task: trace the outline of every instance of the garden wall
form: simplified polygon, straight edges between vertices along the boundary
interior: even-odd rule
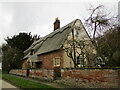
[[[26,76],[26,71],[28,70],[22,69],[12,69],[12,71],[11,69],[9,73],[11,74],[23,76]]]
[[[43,79],[52,80],[54,76],[54,70],[50,69],[30,69],[29,72],[29,77],[38,78]],[[27,70],[23,69],[12,69],[12,71],[11,69],[9,73],[11,74],[23,76],[27,76]]]
[[[54,76],[54,70],[50,69],[31,69],[30,72],[29,77],[37,78],[49,80],[53,80]]]
[[[61,69],[61,77],[64,79],[66,79],[66,81],[74,83],[79,82],[87,83],[89,84],[96,85],[98,88],[101,84],[102,87],[108,87],[110,88],[115,87],[113,88],[118,88],[119,85],[120,87],[120,69]]]
[[[71,86],[80,87],[87,88],[91,87],[96,88],[94,87],[101,88],[118,88],[120,85],[120,69],[116,68],[118,69],[114,68],[116,69],[61,69],[61,79],[57,80],[56,80],[53,82],[65,84]],[[45,79],[48,80],[54,80],[54,70],[52,69],[31,69],[29,75],[29,77],[37,78],[45,80]],[[27,70],[21,69],[13,69],[8,73],[12,74],[24,76],[26,76]]]

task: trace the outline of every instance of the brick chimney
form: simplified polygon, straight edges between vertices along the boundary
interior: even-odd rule
[[[55,20],[54,25],[54,32],[55,30],[60,28],[60,19],[59,21],[58,16]]]

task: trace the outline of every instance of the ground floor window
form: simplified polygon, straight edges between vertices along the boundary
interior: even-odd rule
[[[35,62],[36,66],[36,68],[42,68],[42,62]]]
[[[60,58],[59,57],[55,57],[53,61],[54,63],[54,67],[60,66]]]
[[[80,56],[77,56],[77,63],[78,67],[83,67],[84,65],[84,58],[81,54]]]

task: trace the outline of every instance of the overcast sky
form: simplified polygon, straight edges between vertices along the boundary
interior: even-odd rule
[[[70,0],[71,2],[50,2],[46,1],[48,2],[0,2],[0,45],[5,42],[4,39],[5,38],[8,36],[12,36],[19,33],[20,32],[30,32],[34,35],[35,34],[39,35],[42,37],[48,34],[53,31],[53,24],[56,17],[59,17],[61,23],[61,27],[65,25],[78,18],[79,19],[81,19],[83,23],[85,21],[83,20],[89,16],[88,9],[92,6],[90,5],[97,6],[101,4],[105,6],[105,11],[111,12],[111,14],[116,15],[117,15],[118,11],[118,0],[112,2],[101,0],[101,2],[75,2]]]

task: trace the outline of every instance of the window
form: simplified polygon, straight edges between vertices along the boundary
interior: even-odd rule
[[[30,52],[30,55],[33,55],[34,54],[34,50],[33,48]]]
[[[77,56],[77,64],[79,64],[83,65],[84,61],[84,57],[81,55],[79,56]]]
[[[80,64],[80,56],[77,56],[77,64]]]
[[[55,58],[54,59],[54,65],[55,67],[60,66],[60,59],[61,58],[57,57]]]
[[[42,62],[35,62],[36,66],[36,68],[42,68]]]
[[[76,29],[75,36],[78,37],[79,35],[79,33]]]

